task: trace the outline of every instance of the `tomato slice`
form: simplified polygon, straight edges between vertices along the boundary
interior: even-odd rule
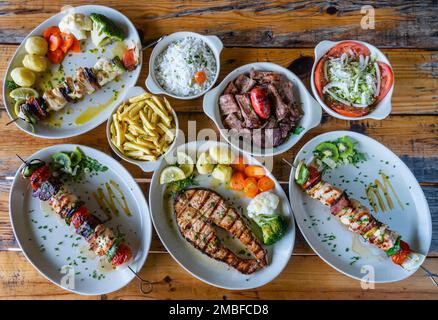
[[[124,66],[127,70],[131,71],[135,69],[137,63],[135,55],[135,51],[132,47],[132,49],[128,49],[123,55],[122,60]]]
[[[323,89],[327,83],[327,79],[325,78],[324,71],[324,66],[326,62],[326,60],[324,56],[323,58],[321,58],[316,66],[314,73],[314,84],[318,94],[320,98],[324,100],[323,91]]]
[[[57,49],[54,51],[48,51],[47,55],[50,62],[54,64],[58,64],[62,62],[65,56],[65,54],[61,49]]]
[[[386,63],[378,61],[377,63],[379,67],[381,75],[381,79],[380,92],[374,104],[376,104],[382,100],[390,90],[392,86],[394,78],[392,70]]]
[[[61,32],[58,26],[51,26],[44,31],[43,36],[47,42],[49,42],[50,36],[55,34],[60,35],[61,33]]]
[[[60,46],[60,49],[65,53],[67,53],[74,43],[74,37],[72,34],[66,33],[61,33],[62,42]]]
[[[331,48],[326,54],[326,56],[331,57],[339,57],[344,53],[346,53],[350,55],[352,54],[356,57],[360,56],[361,55],[366,56],[370,56],[371,54],[370,50],[364,45],[360,43],[353,41],[344,41]]]
[[[49,38],[49,51],[54,51],[61,47],[62,43],[63,43],[61,35],[57,34],[52,34]]]
[[[344,105],[339,103],[335,103],[327,101],[325,101],[327,105],[337,113],[344,116],[349,117],[359,117],[364,116],[370,113],[372,109],[371,107],[363,108],[358,108]]]
[[[81,46],[80,41],[73,36],[73,43],[71,47],[70,46],[70,51],[75,52],[73,53],[77,53],[81,52]]]

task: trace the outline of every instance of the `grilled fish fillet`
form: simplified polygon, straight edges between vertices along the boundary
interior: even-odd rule
[[[187,190],[177,195],[174,205],[174,211],[179,229],[183,237],[199,250],[209,256],[215,259],[226,263],[240,272],[244,274],[250,274],[266,266],[267,264],[267,255],[266,251],[254,235],[241,216],[235,209],[227,205],[222,197],[213,191],[206,189],[195,188]],[[218,237],[214,225],[227,231],[237,239],[253,254],[254,258],[248,259],[243,259],[239,257],[223,245]]]

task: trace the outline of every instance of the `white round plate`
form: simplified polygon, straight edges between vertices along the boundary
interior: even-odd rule
[[[368,159],[356,167],[352,165],[341,166],[324,174],[323,179],[342,189],[346,189],[349,196],[359,201],[370,209],[372,214],[380,221],[388,225],[393,230],[397,231],[410,246],[413,251],[426,255],[430,248],[432,231],[430,211],[426,199],[420,186],[414,176],[408,168],[393,152],[377,141],[364,135],[349,131],[336,131],[322,134],[309,141],[299,152],[295,159],[294,166],[303,158],[308,164],[313,156],[313,151],[318,144],[325,141],[332,141],[343,136],[348,136],[358,143],[354,146],[360,152],[366,153]],[[332,267],[348,276],[359,280],[366,279],[371,282],[393,282],[402,280],[413,274],[416,270],[408,272],[391,261],[384,252],[367,243],[362,242],[359,236],[347,230],[336,217],[331,216],[329,208],[305,194],[294,182],[294,170],[292,170],[289,183],[290,200],[298,226],[308,243],[319,256]],[[399,206],[395,198],[391,193],[394,204],[394,209],[383,212],[375,213],[367,199],[365,189],[367,185],[377,179],[382,180],[379,174],[380,170],[387,175],[403,205],[404,209]],[[356,257],[360,257],[355,263]]]
[[[281,273],[291,257],[295,238],[295,225],[290,205],[287,196],[275,178],[265,167],[269,177],[274,180],[276,184],[274,192],[280,198],[279,213],[281,212],[288,222],[288,228],[283,238],[273,245],[265,247],[268,252],[268,266],[261,270],[250,275],[245,275],[240,273],[226,264],[215,260],[207,256],[196,249],[181,236],[173,214],[172,200],[165,196],[165,186],[159,184],[160,173],[168,164],[164,159],[160,166],[154,173],[151,184],[149,198],[152,219],[156,230],[162,242],[168,251],[181,266],[198,279],[217,287],[232,290],[242,290],[255,288],[263,285],[271,281]],[[198,187],[213,189],[226,199],[228,204],[246,213],[246,207],[250,200],[231,190],[227,190],[223,186],[213,182],[212,178],[207,175],[203,175],[196,178],[199,183]],[[179,147],[174,151],[174,155],[179,151],[189,152],[195,160],[196,151],[201,152],[208,150],[216,141],[197,142],[195,141]],[[260,165],[260,162],[249,156],[245,155],[246,163]],[[224,146],[228,144],[219,143]]]
[[[52,212],[45,209],[40,200],[32,197],[32,192],[28,180],[21,177],[21,167],[16,174],[11,189],[9,202],[10,216],[15,236],[27,259],[39,272],[52,282],[66,290],[81,294],[91,295],[106,294],[117,290],[128,284],[135,276],[125,265],[113,271],[102,271],[99,262],[99,258],[92,258],[83,253],[87,247],[86,241]],[[68,144],[62,144],[49,147],[41,150],[32,155],[29,159],[37,158],[48,162],[53,153],[63,151],[73,151],[77,146],[88,156],[94,158],[109,169],[87,178],[86,183],[69,184],[71,192],[79,196],[86,204],[87,208],[101,218],[105,218],[92,194],[98,188],[111,179],[119,185],[125,196],[131,212],[131,216],[121,213],[105,224],[112,228],[114,232],[118,231],[125,235],[126,242],[132,247],[134,259],[128,264],[134,271],[139,271],[145,262],[151,242],[152,230],[148,206],[142,191],[135,181],[126,169],[114,159],[103,153],[94,149],[84,146]],[[72,282],[67,282],[65,266],[69,265],[75,269],[69,270],[68,275],[73,275],[75,287],[71,287]]]
[[[107,120],[113,109],[122,101],[125,90],[136,85],[142,66],[142,58],[140,54],[140,63],[134,71],[125,73],[121,76],[119,81],[112,81],[99,90],[90,95],[86,95],[80,102],[67,104],[63,109],[52,116],[53,120],[48,122],[40,121],[35,127],[34,133],[29,124],[22,120],[14,121],[18,127],[29,134],[40,137],[57,139],[70,137],[82,134],[95,128]],[[104,56],[110,58],[114,56],[113,51],[115,44],[111,44],[102,49],[96,50],[90,36],[81,43],[81,53],[67,54],[62,64],[66,76],[74,75],[77,68],[93,66],[99,58]],[[9,96],[9,91],[7,87],[7,80],[11,80],[10,73],[14,68],[22,66],[22,61],[26,52],[24,46],[27,38],[33,36],[41,36],[46,28],[59,24],[60,20],[65,16],[65,12],[60,12],[43,22],[26,37],[16,51],[8,67],[3,84],[3,96],[6,109],[11,119],[16,117],[14,110],[14,101]],[[140,39],[136,28],[127,17],[118,11],[108,7],[97,5],[85,5],[74,8],[75,12],[84,14],[99,13],[106,16],[117,24],[126,34],[125,44],[136,44],[140,45]],[[96,117],[82,124],[75,124],[75,120],[89,108],[95,108]],[[51,70],[55,75],[60,65],[51,65]],[[117,99],[113,99],[114,92],[118,92]]]

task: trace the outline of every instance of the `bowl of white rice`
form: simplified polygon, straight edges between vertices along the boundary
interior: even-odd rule
[[[223,47],[221,40],[215,36],[205,36],[191,32],[177,32],[166,37],[156,45],[152,52],[149,63],[149,74],[146,80],[146,85],[149,91],[154,94],[165,94],[174,98],[187,100],[196,98],[201,96],[212,88],[218,77],[220,68],[220,53]]]

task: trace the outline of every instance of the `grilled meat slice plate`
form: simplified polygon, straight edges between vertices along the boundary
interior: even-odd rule
[[[177,195],[175,199],[174,208],[177,224],[182,236],[196,248],[210,257],[228,264],[243,274],[251,274],[267,265],[267,253],[245,222],[242,216],[233,208],[227,205],[224,199],[218,194],[208,189],[194,188],[185,191]],[[215,226],[223,229],[228,232],[241,242],[252,254],[254,258],[248,259],[240,258],[229,249],[222,244],[216,233]]]

